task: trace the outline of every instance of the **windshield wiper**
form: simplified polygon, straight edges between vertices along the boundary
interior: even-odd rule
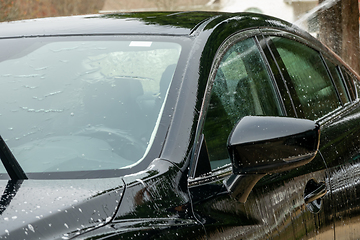
[[[27,177],[23,170],[15,158],[3,139],[0,134],[0,156],[1,160],[11,179],[12,180],[20,180],[27,179]]]

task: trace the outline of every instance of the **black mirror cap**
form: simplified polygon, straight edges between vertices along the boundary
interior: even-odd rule
[[[320,135],[320,125],[311,120],[283,117],[253,116],[247,116],[240,120],[230,134],[228,141],[228,149],[233,168],[233,174],[266,174],[280,172],[292,169],[310,162],[316,155],[319,147]]]

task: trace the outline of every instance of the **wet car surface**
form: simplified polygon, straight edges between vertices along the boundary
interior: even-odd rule
[[[359,77],[339,58],[310,35],[282,20],[258,14],[236,13],[187,12],[183,13],[137,13],[82,16],[29,20],[0,24],[0,157],[3,163],[0,169],[0,239],[320,239],[359,238],[359,159]]]

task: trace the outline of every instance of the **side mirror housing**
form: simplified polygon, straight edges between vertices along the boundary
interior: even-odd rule
[[[241,202],[245,202],[254,185],[265,175],[289,170],[304,165],[312,160],[316,155],[319,147],[320,131],[320,126],[312,120],[281,117],[248,116],[241,119],[234,128],[231,133],[228,140],[228,149],[233,168],[233,174],[229,179],[225,181],[225,185],[232,196],[236,198]]]

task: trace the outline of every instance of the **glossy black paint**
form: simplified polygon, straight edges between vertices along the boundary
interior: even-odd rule
[[[224,183],[231,196],[240,202],[245,203],[250,192],[257,182],[267,174],[271,174],[290,170],[308,163],[316,156],[319,145],[320,129],[319,125],[312,121],[302,119],[278,117],[248,116],[241,119],[230,134],[228,142],[228,150],[232,165],[233,174]],[[306,204],[315,200],[314,197],[309,197],[314,200],[305,201]]]
[[[54,174],[56,179],[50,179],[44,174],[36,179],[13,181],[6,176],[0,182],[0,189],[3,193],[0,202],[0,239],[222,239],[333,239],[341,236],[358,238],[360,233],[357,227],[359,217],[357,192],[358,188],[360,140],[359,118],[360,108],[357,93],[359,86],[357,82],[351,88],[352,101],[317,121],[322,126],[319,152],[310,163],[280,172],[276,171],[271,174],[260,174],[246,179],[246,203],[241,203],[230,196],[224,182],[234,180],[233,170],[230,165],[209,172],[209,166],[198,165],[200,153],[205,154],[201,131],[204,122],[214,76],[221,57],[221,48],[225,49],[230,46],[229,37],[239,33],[243,39],[256,36],[276,82],[287,117],[297,117],[298,113],[290,93],[284,84],[283,75],[265,35],[291,36],[316,49],[342,67],[344,63],[308,34],[278,19],[254,14],[196,13],[145,13],[98,15],[30,20],[12,23],[0,23],[0,39],[17,38],[44,38],[48,37],[123,35],[144,39],[149,36],[175,38],[183,42],[184,51],[169,92],[155,146],[143,162],[126,172],[116,170],[99,172],[95,179],[90,171],[82,174],[78,179],[60,179],[69,177]],[[317,129],[313,122],[309,122],[312,129]],[[354,80],[358,82],[358,77],[354,75]],[[318,145],[312,141],[311,146]]]
[[[30,239],[37,238],[50,239],[58,236],[57,238],[65,237],[69,238],[80,234],[83,232],[91,231],[105,225],[112,220],[120,202],[125,188],[123,181],[118,178],[114,179],[110,179],[77,180],[79,181],[65,180],[56,180],[38,181],[34,180],[20,181],[15,181],[9,180],[2,194],[1,200],[2,204],[2,221],[1,225],[3,239]]]
[[[315,156],[318,150],[320,133],[320,128],[318,124],[309,120],[298,119],[292,118],[247,116],[241,119],[232,132],[229,137],[228,148],[230,158],[232,162],[233,172],[236,174],[244,174],[248,173],[252,174],[263,173],[267,174],[285,171],[305,164],[311,161]]]

